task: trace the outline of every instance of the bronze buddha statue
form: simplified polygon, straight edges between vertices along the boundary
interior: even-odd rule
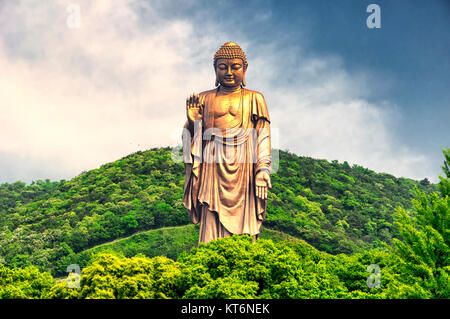
[[[189,133],[183,135],[184,157],[186,175],[183,202],[193,223],[200,223],[199,242],[206,242],[235,234],[247,234],[257,239],[261,231],[262,223],[266,215],[267,192],[271,185],[270,179],[271,167],[270,119],[264,98],[261,93],[245,88],[245,76],[248,65],[246,56],[240,46],[233,42],[225,42],[214,56],[214,67],[216,75],[216,88],[188,97],[186,101],[187,119],[184,130]]]

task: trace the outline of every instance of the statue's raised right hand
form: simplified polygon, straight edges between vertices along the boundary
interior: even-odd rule
[[[199,98],[199,96],[194,93],[191,96],[186,99],[187,118],[190,124],[193,124],[194,122],[202,119],[202,114],[204,106],[204,105],[200,103]]]

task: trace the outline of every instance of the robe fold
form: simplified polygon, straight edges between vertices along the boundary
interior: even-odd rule
[[[256,197],[255,190],[255,176],[258,171],[264,169],[270,174],[271,170],[270,120],[263,94],[242,88],[239,113],[226,129],[218,129],[214,127],[214,103],[217,103],[216,89],[200,93],[199,98],[204,107],[201,121],[196,121],[192,128],[186,123],[185,127],[188,134],[183,135],[184,158],[186,175],[183,202],[193,223],[204,222],[213,218],[209,216],[206,220],[203,215],[206,208],[218,217],[218,237],[222,233],[258,235],[266,215],[266,200],[262,200]],[[207,242],[209,238],[199,238],[203,242]]]

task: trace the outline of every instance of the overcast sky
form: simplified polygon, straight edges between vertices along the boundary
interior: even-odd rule
[[[437,180],[443,160],[441,149],[450,146],[450,60],[450,5],[445,1],[317,1],[161,1],[136,0],[6,1],[0,3],[0,182],[68,179],[134,152],[160,146],[174,146],[180,143],[180,130],[185,120],[185,99],[188,94],[213,88],[215,78],[211,60],[215,52],[225,41],[235,41],[246,51],[248,59],[247,88],[262,92],[266,99],[274,130],[278,133],[273,145],[300,155],[361,165],[376,171],[411,178]],[[372,2],[381,7],[381,29],[368,29],[366,8]],[[80,26],[76,27],[76,8],[80,9]]]

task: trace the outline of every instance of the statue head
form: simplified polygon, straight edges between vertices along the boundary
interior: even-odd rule
[[[221,47],[214,55],[214,67],[216,74],[216,86],[220,84],[227,87],[234,87],[240,85],[245,86],[245,75],[248,65],[245,53],[238,44],[231,42],[226,42]]]

